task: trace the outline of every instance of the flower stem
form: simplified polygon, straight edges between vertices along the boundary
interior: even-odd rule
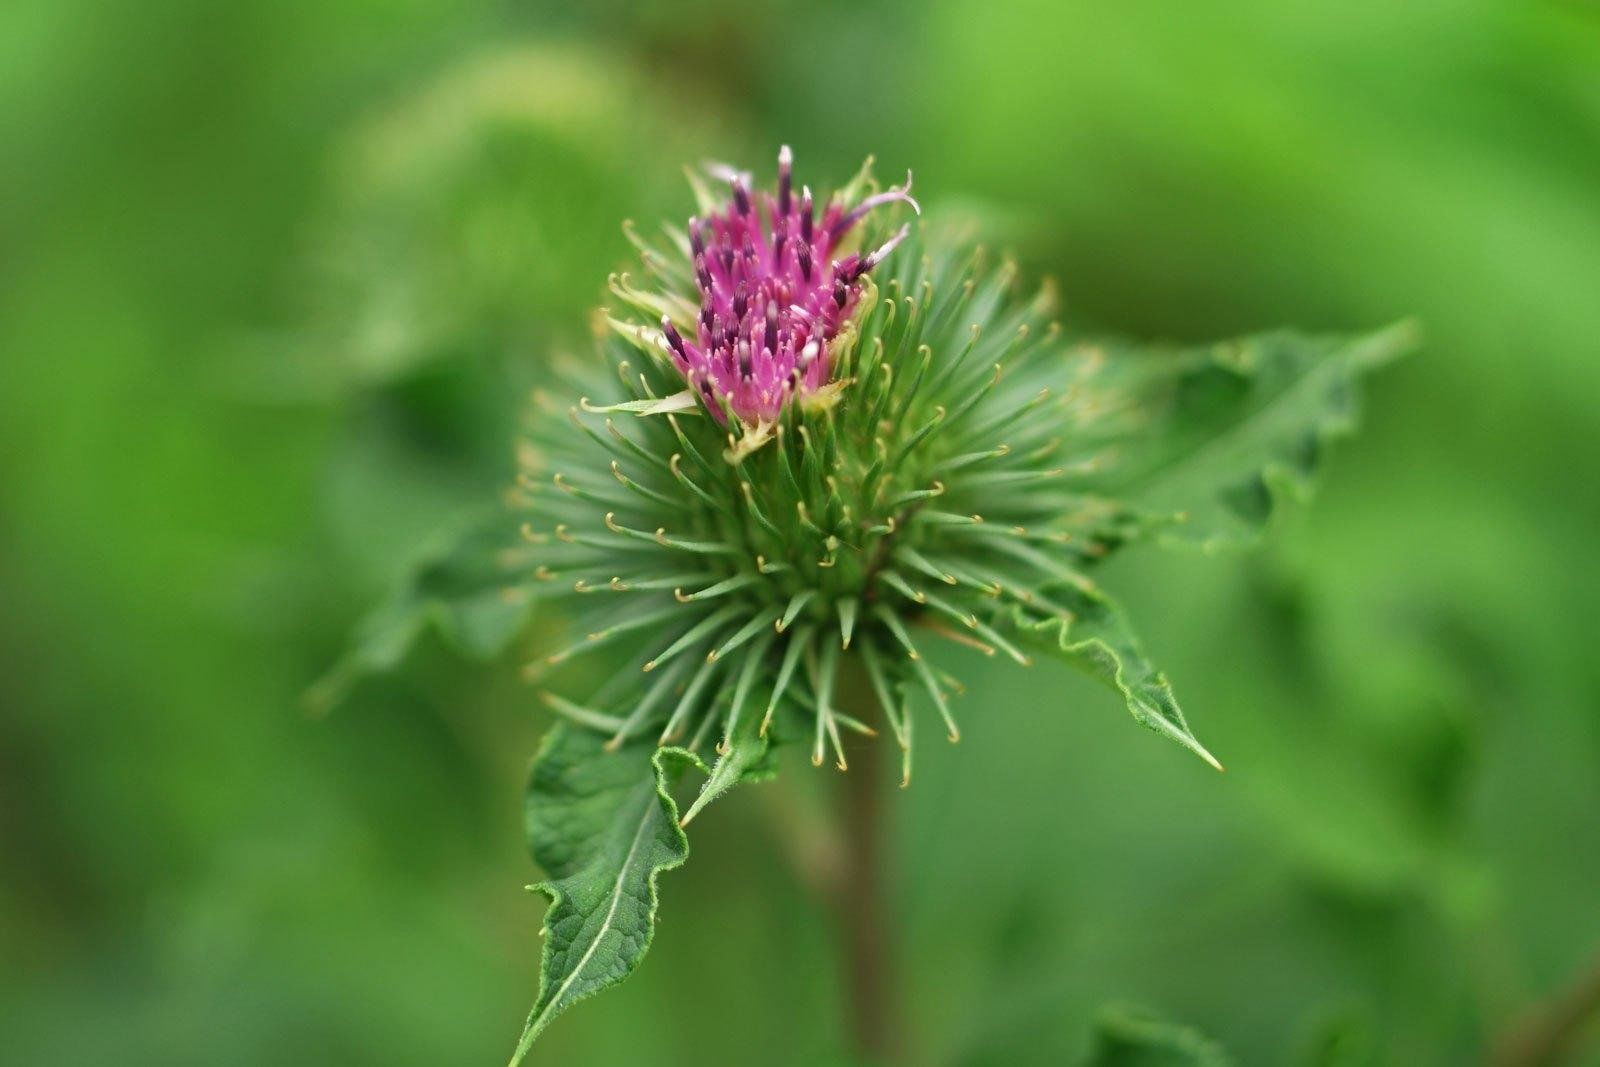
[[[839,824],[843,847],[843,862],[833,900],[850,1037],[857,1060],[865,1066],[897,1063],[902,1051],[898,990],[895,978],[893,925],[888,912],[888,846],[884,756],[891,743],[884,737],[862,739],[848,754],[850,769],[839,777]],[[839,693],[854,714],[869,708],[873,698],[858,657],[849,654],[842,665]]]
[[[1497,1040],[1489,1062],[1497,1067],[1539,1067],[1563,1062],[1581,1040],[1586,1027],[1600,1012],[1600,953],[1591,962],[1568,987],[1546,1003],[1529,1010],[1517,1023]]]

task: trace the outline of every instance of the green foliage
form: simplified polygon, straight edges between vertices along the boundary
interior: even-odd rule
[[[1416,327],[1404,323],[1383,332],[1354,337],[1313,337],[1287,332],[1259,335],[1195,349],[1109,347],[1106,359],[1128,377],[1127,427],[1116,442],[1120,460],[1090,484],[1134,509],[1171,524],[1161,527],[1165,538],[1209,549],[1254,540],[1285,498],[1306,499],[1330,439],[1353,432],[1359,412],[1358,378],[1416,346]]]
[[[1360,375],[1395,358],[1415,343],[1414,329],[1404,325],[1380,333],[1350,338],[1311,337],[1282,332],[1181,351],[1120,345],[1105,349],[1106,372],[1121,394],[1110,431],[1089,423],[1089,434],[1115,449],[1117,458],[1090,476],[1088,487],[1113,499],[1105,509],[1119,517],[1118,524],[1098,531],[1109,543],[1119,544],[1153,528],[1166,543],[1211,548],[1249,542],[1262,532],[1284,496],[1308,499],[1328,439],[1355,429]],[[1056,619],[1031,620],[1020,611],[1015,621],[1045,647],[1119,692],[1136,721],[1184,745],[1221,769],[1191,732],[1164,675],[1149,664],[1123,612],[1107,595],[1090,585],[1063,583],[1046,591],[1069,611]]]
[[[549,877],[533,888],[550,897],[544,922],[540,990],[511,1063],[520,1063],[546,1025],[573,1003],[622,980],[639,964],[654,934],[658,874],[681,865],[688,856],[688,843],[669,787],[685,767],[704,767],[691,753],[638,741],[613,748],[594,732],[561,723],[549,732],[533,767],[527,791],[526,828],[532,855]]]
[[[675,168],[637,167],[633,145],[645,141],[664,156],[690,158],[723,140],[718,103],[684,90],[669,97],[654,91],[645,77],[580,44],[513,42],[469,54],[366,118],[348,134],[332,164],[322,238],[315,247],[314,286],[308,302],[309,344],[292,356],[305,375],[368,384],[395,380],[427,367],[468,360],[504,361],[515,352],[537,350],[576,336],[593,301],[596,284],[623,248],[616,221],[678,191]]]
[[[1093,1048],[1083,1067],[1232,1067],[1233,1061],[1216,1045],[1196,1030],[1163,1020],[1140,1009],[1120,1006],[1103,1009],[1096,1021]]]
[[[1066,587],[1051,591],[1054,598],[1070,607],[1071,617],[1037,622],[1019,621],[1018,626],[1043,650],[1082,670],[1120,695],[1135,721],[1184,746],[1220,771],[1223,767],[1193,736],[1166,678],[1147,659],[1121,608],[1101,591],[1091,588]]]
[[[528,618],[528,600],[507,592],[505,554],[513,542],[503,510],[493,508],[422,554],[387,597],[360,622],[346,654],[307,695],[313,710],[325,711],[344,697],[352,684],[364,675],[393,670],[423,633],[431,626],[452,648],[479,661],[501,653]]]
[[[762,159],[783,139],[829,174],[876,150],[890,175],[911,164],[931,207],[969,210],[1031,276],[1062,279],[1068,331],[1196,341],[1282,321],[1328,329],[1418,315],[1429,350],[1385,375],[1308,518],[1288,509],[1264,552],[1245,560],[1129,552],[1098,571],[1231,774],[1219,780],[1116,720],[1090,680],[955,653],[947,662],[982,698],[955,702],[969,740],[919,749],[919,787],[893,797],[908,1022],[927,1061],[1049,1067],[1073,1060],[1109,990],[1204,1023],[1243,1063],[1294,1063],[1329,1006],[1366,1005],[1365,1067],[1468,1062],[1530,1004],[1556,998],[1588,954],[1600,852],[1590,848],[1600,768],[1592,631],[1600,503],[1580,458],[1600,454],[1597,395],[1600,44],[1591,5],[1500,0],[1310,5],[1039,2],[854,5],[451,3],[274,5],[23,0],[0,6],[0,207],[8,257],[0,276],[0,779],[0,1007],[8,1056],[20,1062],[253,1067],[491,1063],[528,1007],[538,917],[511,803],[549,716],[506,669],[467,669],[423,644],[400,678],[358,685],[339,715],[308,725],[294,708],[403,552],[506,480],[505,422],[628,254],[615,220],[682,216],[678,163],[707,156]],[[740,800],[668,885],[672,922],[651,965],[542,1035],[534,1062],[693,1066],[709,1047],[758,1050],[775,1067],[839,1060],[824,919],[790,883]],[[817,55],[834,57],[849,82],[816,77]],[[728,977],[724,944],[756,945]],[[384,447],[351,453],[374,425]]]

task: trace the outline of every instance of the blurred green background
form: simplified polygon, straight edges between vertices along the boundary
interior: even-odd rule
[[[366,682],[326,721],[306,718],[298,704],[360,614],[418,549],[507,481],[520,398],[553,351],[581,349],[606,273],[629,261],[619,221],[688,214],[681,164],[716,155],[765,172],[785,140],[813,185],[843,180],[870,151],[888,176],[913,166],[925,207],[978,213],[1033,274],[1058,277],[1071,326],[1192,341],[1283,324],[1349,330],[1419,315],[1427,347],[1372,383],[1365,434],[1338,448],[1315,509],[1286,516],[1262,553],[1214,559],[1134,551],[1108,569],[1226,777],[1130,725],[1114,699],[1060,668],[975,674],[958,749],[924,740],[914,789],[896,796],[895,896],[918,1063],[962,1067],[1070,1062],[1099,1003],[1132,1000],[1204,1029],[1248,1064],[1464,1064],[1586,972],[1600,949],[1600,476],[1600,7],[1588,2],[1473,0],[786,3],[288,2],[10,0],[0,16],[0,1062],[23,1064],[496,1064],[504,1061],[534,991],[540,905],[519,837],[521,780],[544,721],[508,657],[487,670],[428,642],[395,678]],[[701,819],[689,867],[664,877],[660,936],[634,979],[561,1020],[533,1062],[580,1064],[845,1063],[826,916],[783,872],[764,804],[752,790]],[[1570,1062],[1600,1064],[1592,1020]]]

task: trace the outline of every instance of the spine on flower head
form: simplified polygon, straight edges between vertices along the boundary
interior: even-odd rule
[[[731,201],[722,211],[689,220],[688,235],[700,305],[693,339],[685,338],[664,315],[661,327],[671,359],[714,418],[724,422],[728,411],[748,427],[773,423],[791,400],[813,393],[829,383],[833,370],[830,346],[857,307],[863,280],[909,232],[906,225],[875,251],[834,256],[853,228],[875,208],[899,201],[921,211],[909,192],[912,181],[851,204],[829,202],[819,219],[809,186],[794,196],[791,151],[786,145],[779,152],[776,192],[753,192],[746,175],[731,170],[720,172],[730,185]]]

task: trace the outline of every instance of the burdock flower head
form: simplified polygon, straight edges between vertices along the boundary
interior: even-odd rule
[[[598,316],[599,356],[566,366],[561,383],[537,392],[515,502],[525,513],[510,596],[538,604],[569,637],[530,666],[559,722],[546,739],[529,784],[527,824],[535,857],[549,874],[542,988],[517,1054],[568,1004],[628,974],[653,931],[656,874],[687,857],[684,825],[732,785],[775,773],[775,752],[791,742],[845,771],[849,734],[888,734],[908,783],[916,724],[931,719],[954,741],[964,656],[1062,659],[1107,684],[1138,721],[1217,765],[1190,732],[1166,678],[1150,664],[1120,610],[1091,577],[1106,555],[1143,535],[1210,546],[1252,536],[1284,490],[1304,487],[1327,437],[1352,425],[1356,373],[1398,349],[1403,333],[1350,341],[1277,334],[1185,351],[1065,340],[1048,289],[1018,298],[1015,267],[917,220],[909,183],[879,191],[868,167],[830,197],[795,188],[785,148],[770,192],[728,167],[694,179],[699,212],[656,242],[632,231],[646,273],[611,278],[618,305]],[[986,727],[1016,721],[1015,711],[977,703]],[[705,775],[699,788],[678,799],[683,775]]]
[[[584,621],[576,644],[552,653],[534,672],[603,649],[634,661],[591,695],[547,691],[551,706],[621,747],[638,738],[716,747],[716,769],[681,821],[765,761],[772,741],[804,735],[816,761],[848,766],[842,732],[876,733],[875,716],[903,750],[903,779],[910,781],[914,698],[926,700],[952,740],[960,736],[949,700],[962,686],[923,646],[931,640],[1031,664],[1024,642],[1044,632],[1122,691],[1136,717],[1201,753],[1165,685],[1118,628],[1114,611],[1085,569],[1145,520],[1097,491],[1113,458],[1107,437],[1128,415],[1097,383],[1107,355],[1099,349],[1062,350],[1048,290],[1023,303],[1012,299],[1013,268],[990,269],[981,250],[932,249],[893,210],[920,211],[907,186],[876,191],[868,167],[826,201],[793,186],[790,151],[782,150],[773,192],[755,192],[747,174],[714,167],[723,195],[696,180],[701,212],[661,248],[632,234],[653,281],[641,287],[627,274],[611,279],[625,310],[604,315],[611,378],[573,386],[581,399],[569,408],[542,392],[522,478],[537,595],[562,594]],[[877,709],[838,698],[841,667],[864,678]]]
[[[761,439],[792,400],[835,396],[840,384],[832,379],[833,354],[842,328],[858,311],[864,278],[908,235],[909,225],[902,225],[892,238],[866,255],[853,251],[835,258],[860,222],[876,207],[901,201],[920,211],[910,194],[910,174],[904,186],[865,197],[856,204],[838,196],[827,204],[819,220],[810,187],[792,188],[792,154],[786,146],[780,151],[776,193],[752,193],[748,176],[724,167],[717,170],[732,192],[725,209],[689,220],[688,239],[699,304],[692,341],[684,339],[668,313],[661,316],[661,327],[674,363],[719,423],[730,413]]]

